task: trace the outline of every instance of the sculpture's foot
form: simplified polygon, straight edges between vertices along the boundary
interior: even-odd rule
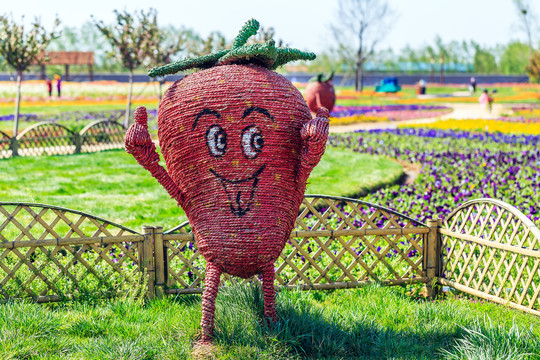
[[[196,344],[205,345],[212,345],[213,343],[213,338],[212,336],[207,334],[203,334],[200,339],[196,342]]]
[[[214,359],[216,358],[216,353],[219,348],[210,341],[204,342],[202,338],[195,343],[192,351],[192,355],[193,359],[199,360]]]

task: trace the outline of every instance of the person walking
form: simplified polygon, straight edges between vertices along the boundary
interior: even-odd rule
[[[490,112],[491,112],[492,108],[493,101],[494,101],[493,97],[490,96],[487,89],[484,89],[482,93],[479,98],[479,100],[480,104]]]
[[[424,79],[420,79],[419,84],[419,91],[421,95],[425,95],[426,93],[426,83]]]
[[[474,92],[475,94],[477,85],[475,77],[471,77],[470,79],[470,83],[469,88],[472,95]]]
[[[58,93],[58,97],[61,97],[61,86],[62,80],[60,75],[56,74],[55,76],[57,92]]]
[[[52,83],[51,79],[47,77],[46,80],[46,84],[49,98],[50,97],[52,96]]]

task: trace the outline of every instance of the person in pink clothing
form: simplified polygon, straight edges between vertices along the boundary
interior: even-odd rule
[[[487,89],[484,89],[482,93],[479,98],[479,101],[482,106],[482,107],[486,108],[491,112],[492,107],[493,99],[489,94]]]

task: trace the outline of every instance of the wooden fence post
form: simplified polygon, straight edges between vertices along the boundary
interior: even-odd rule
[[[154,250],[155,272],[155,293],[157,298],[161,299],[164,295],[164,288],[166,281],[165,271],[166,263],[164,254],[163,233],[163,228],[160,226],[155,226],[154,229]]]
[[[426,249],[425,253],[426,259],[426,266],[428,282],[426,283],[427,297],[434,298],[438,293],[439,287],[435,283],[436,279],[439,275],[440,259],[440,236],[439,229],[442,221],[436,218],[434,219],[427,220],[427,224],[429,228],[429,232],[427,238]]]
[[[146,270],[147,276],[148,296],[150,299],[154,299],[155,277],[154,258],[153,254],[154,240],[154,227],[148,226],[142,226],[142,233],[144,236],[142,258],[142,270]]]

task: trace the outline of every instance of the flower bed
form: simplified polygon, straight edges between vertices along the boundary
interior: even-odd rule
[[[444,115],[451,112],[451,108],[443,106],[406,105],[381,105],[379,106],[337,106],[331,114],[332,124],[348,124],[358,122],[394,121],[406,120],[422,118],[436,117]]]
[[[362,131],[355,134],[333,136],[328,140],[331,146],[345,147],[357,152],[388,156],[399,160],[423,165],[420,175],[411,185],[397,185],[377,191],[361,199],[389,207],[424,222],[434,216],[445,217],[455,208],[467,200],[484,197],[497,198],[514,205],[536,223],[540,223],[540,136],[481,133],[474,133],[462,131],[410,129],[395,129]]]
[[[536,107],[520,107],[518,108],[513,108],[513,115],[524,118],[529,119],[539,119],[540,117],[540,108]]]
[[[126,99],[128,91],[129,84],[112,81],[78,82],[74,82],[62,81],[62,96],[59,100],[54,91],[52,96],[49,98],[45,81],[37,80],[31,80],[27,81],[23,81],[21,87],[22,102],[57,102],[61,100],[67,99],[71,101],[80,100],[121,100]],[[133,85],[133,94],[135,98],[144,98],[156,100],[157,96],[158,82],[141,83],[135,82]],[[0,81],[0,103],[11,103],[15,101],[17,90],[16,82],[12,81]],[[170,83],[164,86],[165,90]]]
[[[481,131],[492,132],[527,134],[540,135],[540,122],[523,120],[524,121],[509,121],[497,119],[465,119],[461,120],[451,119],[446,120],[441,120],[426,124],[409,124],[405,126],[409,127],[426,128],[449,130]]]
[[[81,111],[65,112],[53,114],[20,114],[20,120],[23,121],[36,122],[49,121],[53,122],[72,121],[85,121],[108,120],[113,120],[115,121],[123,117],[125,112],[124,110],[111,110],[109,111],[85,112]],[[10,115],[0,116],[0,121],[14,121],[14,115]],[[153,118],[157,117],[157,110],[153,109],[148,111],[149,118]]]

